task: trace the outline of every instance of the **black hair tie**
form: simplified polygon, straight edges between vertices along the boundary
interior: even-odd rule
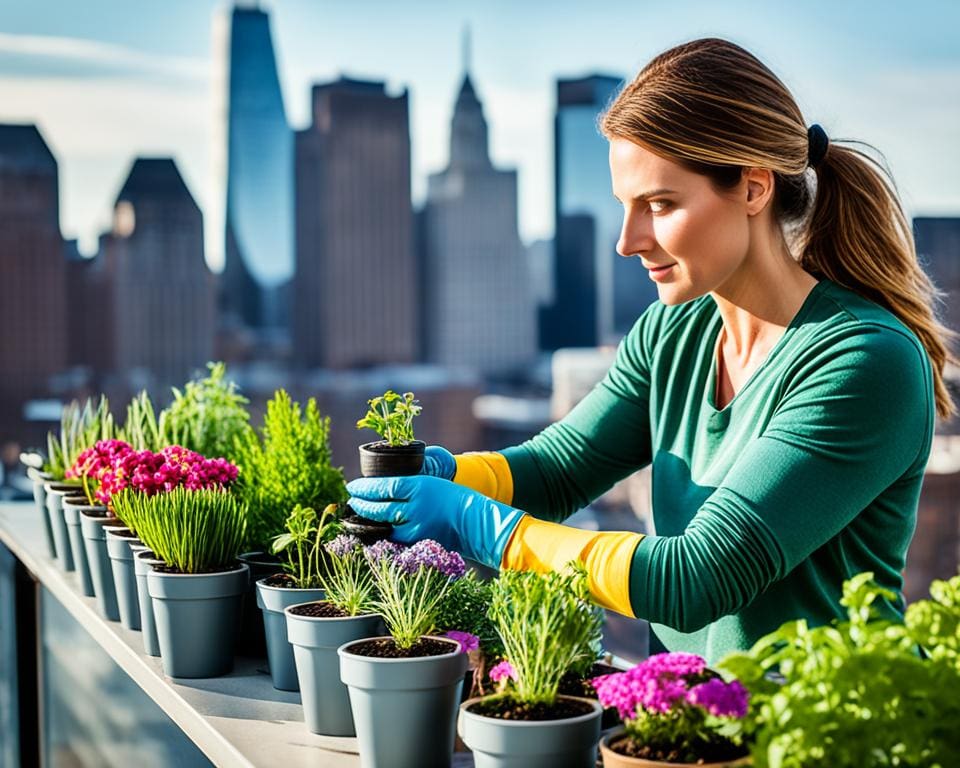
[[[808,165],[816,170],[826,154],[830,142],[826,133],[822,127],[818,124],[813,124],[808,129]]]

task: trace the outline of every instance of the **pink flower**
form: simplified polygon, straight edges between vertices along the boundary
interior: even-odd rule
[[[715,716],[741,719],[747,714],[749,699],[749,693],[739,681],[735,680],[728,683],[720,679],[713,679],[695,686],[687,693],[687,701],[694,706],[698,706]]]
[[[479,649],[479,637],[470,633],[454,630],[446,632],[445,637],[459,642],[461,653],[467,653]]]
[[[516,680],[516,672],[512,665],[507,661],[503,660],[491,668],[488,673],[491,680],[495,682],[500,682],[508,678]]]

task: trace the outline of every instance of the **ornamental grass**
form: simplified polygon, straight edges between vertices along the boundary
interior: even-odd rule
[[[183,573],[204,573],[232,567],[242,547],[246,530],[246,508],[230,492],[217,489],[188,490],[182,486],[169,492],[152,495],[127,488],[113,496],[112,503],[118,518],[138,534],[143,543],[169,566]]]

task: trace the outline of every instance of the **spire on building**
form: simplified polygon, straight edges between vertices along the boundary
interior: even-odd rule
[[[483,114],[482,105],[477,96],[470,77],[471,51],[471,38],[469,26],[465,26],[462,39],[464,75],[455,107],[451,127],[450,167],[461,169],[491,167],[488,151],[487,124]]]

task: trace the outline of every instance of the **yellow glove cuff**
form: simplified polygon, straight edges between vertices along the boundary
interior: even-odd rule
[[[517,526],[504,553],[500,567],[515,570],[531,570],[543,573],[562,569],[572,560],[583,562],[588,574],[588,588],[597,604],[635,619],[630,599],[630,571],[635,549],[644,536],[636,533],[587,531],[540,520],[526,514]]]
[[[478,452],[455,455],[456,469],[454,482],[471,488],[494,500],[507,504],[512,504],[513,492],[513,480],[508,461],[502,454],[494,452]]]

